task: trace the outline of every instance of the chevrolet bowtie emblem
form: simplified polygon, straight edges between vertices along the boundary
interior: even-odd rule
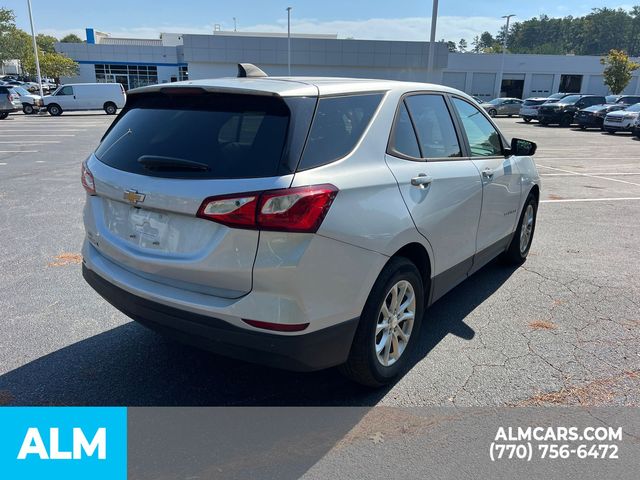
[[[124,192],[123,198],[132,204],[135,204],[144,202],[145,196],[146,195],[136,192],[138,191],[132,190],[128,190]]]

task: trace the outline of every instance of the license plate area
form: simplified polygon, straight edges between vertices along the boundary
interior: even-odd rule
[[[160,250],[165,250],[169,239],[170,233],[171,214],[152,211],[136,207],[129,207],[128,218],[129,228],[128,241],[142,248]]]

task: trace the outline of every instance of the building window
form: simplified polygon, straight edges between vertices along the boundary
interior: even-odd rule
[[[560,85],[559,88],[559,92],[568,93],[580,93],[582,83],[583,75],[561,75]]]
[[[95,64],[96,81],[99,83],[118,83],[122,84],[125,90],[158,83],[157,66],[135,65],[105,64]]]
[[[185,81],[189,79],[188,68],[188,66],[180,66],[179,69],[179,81]]]

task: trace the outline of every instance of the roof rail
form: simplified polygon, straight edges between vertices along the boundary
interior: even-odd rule
[[[238,63],[238,77],[267,77],[268,75],[262,70],[254,65],[250,63]]]

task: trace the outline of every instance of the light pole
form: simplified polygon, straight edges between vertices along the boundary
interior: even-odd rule
[[[39,60],[38,51],[35,33],[32,11],[31,5],[31,1],[27,0],[30,22],[32,37],[34,52],[36,68],[37,76],[39,87],[40,96],[44,97],[40,67]]]
[[[287,58],[288,72],[288,76],[291,76],[291,13],[292,7],[287,7],[287,22],[288,20],[287,27],[287,45],[288,53]]]
[[[435,51],[436,27],[437,26],[438,0],[433,0],[431,23],[430,39],[428,55],[427,64],[427,80],[432,82],[433,78],[434,59]]]
[[[503,46],[501,60],[501,66],[498,78],[496,80],[496,87],[497,91],[496,98],[500,97],[501,94],[502,78],[504,76],[504,72],[505,58],[507,46],[507,41],[509,29],[510,18],[515,17],[515,14],[511,14],[500,17],[506,19],[506,25],[503,40]]]

